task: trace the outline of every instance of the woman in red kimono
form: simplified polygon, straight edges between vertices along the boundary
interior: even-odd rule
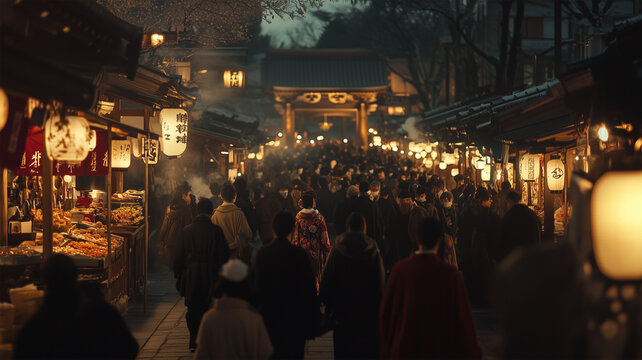
[[[305,249],[311,256],[313,260],[313,266],[315,266],[315,275],[318,283],[319,276],[321,275],[326,258],[331,249],[326,224],[323,216],[319,211],[315,209],[316,201],[316,194],[312,191],[308,191],[302,196],[301,201],[303,209],[296,215],[295,222],[295,226],[292,243]]]

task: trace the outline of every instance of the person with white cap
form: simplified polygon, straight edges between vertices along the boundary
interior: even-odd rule
[[[247,300],[249,296],[248,267],[245,263],[238,259],[232,259],[223,265],[215,292],[221,297],[215,300],[212,307],[204,316],[198,333],[195,359],[267,359],[273,354],[273,348],[267,331],[260,314],[251,308]]]

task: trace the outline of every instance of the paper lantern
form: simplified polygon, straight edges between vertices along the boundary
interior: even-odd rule
[[[536,181],[539,177],[540,166],[539,157],[538,155],[527,154],[522,157],[520,164],[520,173],[522,180],[528,182],[532,181]]]
[[[255,153],[249,153],[247,157],[249,159],[255,159],[256,155]]]
[[[598,136],[601,141],[604,142],[608,141],[609,135],[608,129],[603,125],[598,129]]]
[[[436,160],[439,155],[437,151],[432,151],[431,154],[431,158],[434,160]]]
[[[440,170],[444,170],[446,169],[448,165],[444,162],[440,162],[438,166]]]
[[[452,169],[451,170],[451,176],[453,176],[453,177],[458,175],[459,174],[459,170],[458,168],[454,168]]]
[[[565,168],[564,164],[561,159],[552,159],[548,161],[546,166],[547,180],[548,187],[550,191],[561,191],[564,189],[565,181]]]
[[[454,165],[458,163],[457,159],[456,159],[454,154],[450,153],[443,153],[442,156],[442,161],[448,165]]]
[[[492,169],[491,165],[488,164],[482,169],[481,174],[481,180],[485,182],[489,182],[491,179],[491,169]]]
[[[111,152],[111,156],[112,168],[129,168],[131,161],[131,144],[129,140],[112,140]]]
[[[128,137],[128,142],[129,140],[131,144],[132,154],[135,158],[141,158],[142,156],[142,150],[143,146],[142,145],[143,139],[141,138]]]
[[[374,136],[373,138],[373,142],[374,146],[381,146],[382,144],[382,140],[380,136]]]
[[[604,275],[615,280],[638,280],[642,278],[642,219],[638,210],[642,201],[642,171],[628,171],[626,172],[608,172],[597,180],[592,193],[591,202],[591,226],[593,242],[593,249],[598,267]]]
[[[425,158],[423,161],[425,167],[428,168],[432,168],[434,164],[433,160],[430,158]]]
[[[225,70],[223,76],[224,86],[227,88],[243,88],[245,85],[245,76],[244,71],[240,70]]]
[[[162,151],[168,156],[179,156],[186,150],[188,133],[188,113],[183,109],[164,109],[160,111],[161,127],[162,125],[161,143]]]
[[[9,112],[9,100],[7,95],[5,91],[1,88],[0,89],[0,132],[4,128],[8,120]]]
[[[474,165],[477,170],[484,170],[487,164],[484,158],[481,158],[477,157],[476,159],[475,157]]]
[[[91,132],[89,124],[85,118],[77,116],[67,116],[63,117],[55,116],[46,121],[45,126],[44,133],[48,156],[51,160],[66,161],[81,161],[85,159],[89,152]]]

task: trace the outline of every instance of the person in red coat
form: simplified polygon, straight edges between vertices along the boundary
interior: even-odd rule
[[[409,257],[397,263],[393,268],[386,287],[379,314],[380,336],[380,354],[382,359],[406,359],[455,358],[480,359],[482,355],[475,329],[470,305],[462,276],[457,269],[440,259],[437,253],[439,243],[443,236],[442,224],[434,218],[426,218],[420,222],[419,228],[418,245],[419,249]]]

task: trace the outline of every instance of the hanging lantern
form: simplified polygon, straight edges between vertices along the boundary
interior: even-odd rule
[[[245,76],[244,71],[240,70],[225,70],[223,76],[224,86],[227,88],[241,88],[245,87]]]
[[[8,120],[9,112],[9,99],[5,91],[1,88],[0,89],[0,132],[4,128]]]
[[[432,168],[434,164],[433,160],[430,158],[424,158],[423,163],[426,168]]]
[[[143,139],[139,137],[138,138],[130,137],[129,136],[128,140],[131,144],[132,154],[135,158],[141,158],[142,156],[142,146]]]
[[[247,157],[249,159],[254,159],[256,158],[256,154],[254,153],[249,153]]]
[[[112,168],[129,168],[131,161],[131,144],[129,140],[112,140],[112,147],[111,156]]]
[[[564,164],[561,159],[557,158],[558,159],[552,159],[548,161],[546,166],[547,180],[548,187],[550,191],[561,191],[564,189],[565,181],[565,168]]]
[[[539,177],[539,172],[540,168],[539,157],[538,155],[527,154],[522,157],[520,164],[520,174],[523,180],[527,182],[536,181]]]
[[[415,153],[414,155],[416,159],[421,159],[421,154],[419,153]]]
[[[642,276],[642,223],[638,209],[642,201],[642,171],[621,171],[617,172],[608,172],[597,180],[591,195],[591,228],[595,258],[599,268],[609,279],[626,281],[631,280],[640,280]]]
[[[491,165],[487,164],[488,165],[485,165],[481,172],[481,180],[485,182],[489,182],[491,179],[491,169],[492,169]]]
[[[160,115],[162,130],[161,144],[162,150],[167,156],[179,156],[186,150],[188,133],[188,113],[183,109],[164,109],[160,111]]]
[[[477,157],[474,163],[475,168],[478,170],[484,170],[487,164],[486,165],[486,160],[483,158],[481,158]]]
[[[438,152],[433,150],[431,153],[431,158],[434,160],[436,160],[439,155]]]
[[[97,135],[96,130],[92,130],[94,129],[90,130],[89,150],[89,151],[93,151],[96,147],[97,141]]]
[[[44,133],[48,156],[51,160],[66,161],[81,161],[85,159],[89,153],[90,137],[91,136],[89,124],[85,118],[77,116],[67,116],[63,117],[55,116],[47,120],[45,124]]]
[[[444,162],[440,162],[438,166],[440,170],[444,170],[446,169],[448,165]]]
[[[453,176],[453,177],[458,175],[459,174],[459,170],[458,168],[454,168],[452,169],[451,170],[451,176]]]
[[[382,140],[380,136],[374,136],[373,138],[373,142],[374,146],[381,146],[382,144]]]

